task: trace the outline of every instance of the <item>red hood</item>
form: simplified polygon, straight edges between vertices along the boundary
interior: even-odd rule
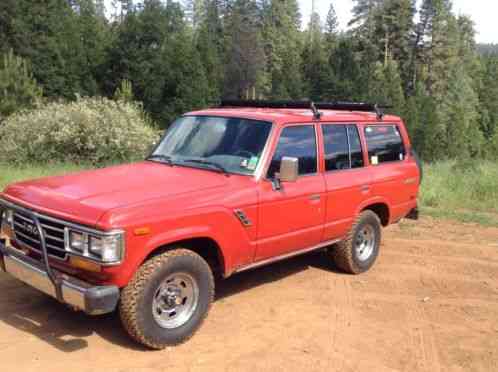
[[[112,167],[62,176],[45,178],[17,183],[9,186],[4,192],[3,197],[11,201],[42,212],[89,225],[95,225],[104,213],[115,208],[137,204],[156,198],[167,197],[226,185],[227,181],[224,175],[208,171],[183,167],[171,167],[167,165],[151,162],[141,162],[132,164]]]

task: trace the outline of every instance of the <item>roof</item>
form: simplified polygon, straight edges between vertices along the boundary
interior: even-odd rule
[[[320,110],[322,116],[320,120],[314,119],[313,112],[309,109],[285,109],[263,108],[214,108],[191,112],[185,115],[212,116],[233,117],[272,122],[276,124],[319,122],[334,122],[349,123],[368,122],[379,123],[376,113],[365,112],[326,110]],[[382,122],[400,122],[400,117],[389,115],[385,115]]]

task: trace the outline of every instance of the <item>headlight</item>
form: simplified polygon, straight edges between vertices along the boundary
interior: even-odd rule
[[[10,226],[14,225],[13,224],[13,211],[9,209],[7,209],[3,211],[2,216],[2,223],[4,223]]]
[[[5,239],[3,238],[8,238],[12,237],[13,217],[13,211],[11,210],[3,210],[1,213],[0,218],[1,222],[0,231],[0,238]]]
[[[79,253],[83,254],[87,253],[88,249],[88,235],[86,234],[73,231],[70,231],[69,236],[69,245],[70,249]]]
[[[99,235],[88,233],[83,233],[78,231],[70,230],[68,235],[69,239],[68,248],[70,252],[87,257],[100,262],[107,263],[116,263],[122,260],[124,248],[124,240],[123,233],[119,232]]]
[[[117,262],[121,260],[122,256],[122,235],[108,235],[110,236],[98,237],[91,237],[89,247],[90,254],[98,257],[104,262]]]

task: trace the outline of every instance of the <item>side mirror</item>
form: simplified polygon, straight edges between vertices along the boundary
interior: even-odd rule
[[[282,157],[279,173],[275,173],[275,174],[272,180],[273,190],[278,191],[282,189],[281,182],[296,182],[298,178],[299,166],[299,159],[291,157]]]
[[[280,171],[279,174],[279,178],[281,182],[296,182],[298,178],[299,166],[299,159],[292,157],[283,157],[281,161]]]

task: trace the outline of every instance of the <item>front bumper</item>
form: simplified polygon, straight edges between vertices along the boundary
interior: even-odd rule
[[[45,268],[44,264],[31,258],[16,252],[6,246],[5,241],[0,240],[0,269],[29,285],[59,300],[60,302],[68,304],[90,315],[98,315],[113,312],[117,305],[120,294],[119,290],[117,286],[95,286],[83,281],[60,272],[52,268],[49,274]]]

